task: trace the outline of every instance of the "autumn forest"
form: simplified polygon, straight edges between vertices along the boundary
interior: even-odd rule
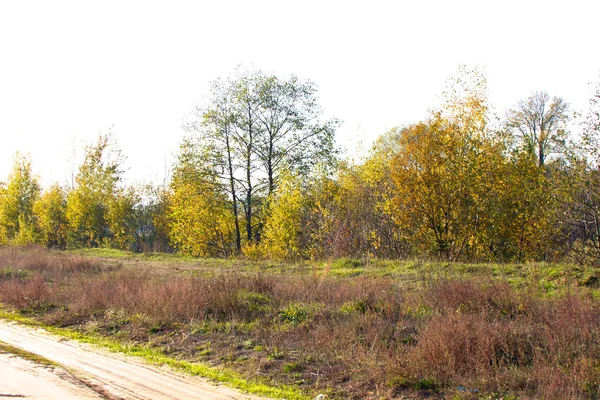
[[[0,244],[38,244],[51,248],[109,247],[140,252],[176,252],[199,257],[242,257],[250,259],[317,260],[343,257],[362,258],[413,258],[473,262],[569,261],[596,265],[600,259],[600,84],[593,85],[588,110],[573,110],[566,99],[542,91],[527,94],[509,110],[494,110],[488,99],[485,76],[476,69],[461,68],[447,83],[440,106],[431,109],[426,119],[383,133],[364,157],[350,161],[336,145],[335,133],[342,121],[323,119],[315,83],[295,77],[283,78],[255,70],[238,70],[228,78],[213,80],[207,101],[183,119],[185,134],[168,180],[162,184],[126,186],[124,178],[124,157],[113,134],[102,134],[85,148],[85,158],[76,170],[71,184],[42,188],[33,172],[35,160],[16,153],[12,172],[0,186]]]

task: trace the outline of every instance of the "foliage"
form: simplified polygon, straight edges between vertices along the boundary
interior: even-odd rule
[[[539,246],[548,229],[550,196],[548,183],[543,171],[537,168],[532,153],[510,149],[500,133],[490,129],[489,107],[485,95],[485,82],[477,73],[462,70],[462,79],[456,80],[462,88],[452,85],[443,108],[433,112],[427,120],[410,126],[400,132],[396,154],[391,158],[390,169],[395,189],[392,193],[390,212],[405,238],[418,252],[450,259],[475,259],[522,260],[544,256]]]
[[[216,173],[210,164],[206,163],[207,150],[201,152],[195,147],[183,144],[181,150],[171,183],[171,191],[167,213],[167,217],[169,222],[170,236],[173,246],[185,254],[196,256],[227,256],[232,253],[233,237],[233,223],[226,195],[217,179]]]
[[[171,252],[172,248],[169,242],[169,223],[167,213],[169,206],[169,190],[166,184],[159,185],[147,184],[136,189],[140,201],[135,204],[134,211],[136,230],[135,228],[136,240],[133,250],[137,252]]]
[[[99,135],[97,142],[86,146],[84,159],[75,178],[76,184],[75,188],[68,193],[66,215],[69,222],[69,236],[70,244],[74,246],[88,246],[95,247],[100,245],[111,237],[110,229],[107,219],[109,205],[115,196],[117,186],[121,179],[123,159],[120,152],[116,147],[112,133]]]
[[[300,239],[302,228],[304,201],[302,190],[299,179],[295,176],[291,174],[284,174],[280,181],[280,185],[277,192],[271,198],[269,205],[261,242],[262,251],[267,258],[280,259],[295,259],[301,257],[303,253],[301,246]]]
[[[36,242],[36,221],[33,207],[40,194],[40,186],[37,178],[33,174],[31,166],[31,160],[27,157],[17,153],[14,159],[13,168],[8,178],[6,185],[0,187],[0,243],[28,244]]]
[[[564,222],[567,226],[567,236],[572,252],[571,256],[577,261],[596,265],[600,265],[600,126],[600,83],[596,83],[593,87],[593,91],[588,110],[582,125],[582,136],[580,146],[580,156],[572,157],[570,166],[558,181],[562,183],[561,187],[564,194],[559,209],[566,218]]]
[[[232,78],[216,80],[211,85],[211,100],[204,107],[198,107],[186,125],[193,139],[187,142],[211,149],[210,162],[214,167],[220,182],[230,198],[235,230],[235,245],[238,252],[242,249],[242,225],[245,225],[245,239],[248,247],[252,247],[249,242],[259,243],[264,220],[265,201],[275,193],[281,176],[288,170],[293,173],[306,175],[317,163],[332,165],[336,155],[334,147],[334,133],[339,122],[335,120],[321,122],[321,110],[317,101],[315,84],[310,81],[303,81],[294,76],[285,79],[256,70],[246,70],[239,68]]]
[[[543,167],[548,156],[564,152],[567,135],[566,125],[569,119],[568,110],[569,106],[561,97],[550,98],[547,92],[535,92],[526,101],[520,101],[517,107],[507,112],[507,128],[513,131],[524,151],[536,157],[539,166]]]
[[[448,81],[440,107],[431,110],[423,120],[387,131],[376,140],[369,153],[357,162],[339,160],[333,137],[339,120],[323,120],[315,83],[292,76],[283,78],[257,70],[239,68],[232,76],[212,82],[207,102],[196,109],[183,125],[189,133],[182,143],[172,176],[161,185],[125,186],[123,180],[123,159],[110,132],[86,147],[85,158],[76,175],[74,187],[66,191],[55,184],[42,194],[29,159],[18,155],[7,183],[0,183],[0,244],[25,244],[37,242],[48,247],[110,247],[138,252],[178,251],[185,256],[225,257],[243,255],[245,259],[318,260],[345,257],[360,260],[361,268],[333,268],[332,274],[352,276],[364,273],[370,261],[379,258],[431,258],[440,260],[517,262],[566,260],[593,265],[600,265],[600,84],[593,85],[589,109],[578,128],[577,143],[570,135],[572,117],[566,101],[538,90],[507,112],[503,121],[496,117],[488,100],[486,79],[481,70],[463,67]]]
[[[110,244],[116,248],[129,249],[133,249],[138,240],[138,228],[136,210],[136,206],[140,203],[140,198],[134,189],[131,187],[125,190],[117,190],[109,199],[105,217],[107,226],[111,233]]]
[[[65,191],[59,185],[55,184],[45,191],[39,199],[34,203],[33,210],[36,216],[40,237],[39,242],[47,247],[64,249],[66,245],[68,229],[68,222],[66,216],[66,210],[67,204]]]
[[[433,112],[429,119],[404,129],[399,139],[399,150],[390,162],[391,174],[396,189],[393,198],[393,216],[400,229],[409,233],[406,239],[422,252],[453,259],[461,258],[476,245],[475,232],[479,215],[478,211],[479,194],[483,191],[478,185],[476,172],[489,157],[486,150],[494,150],[487,129],[487,111],[484,82],[472,81],[480,78],[476,73],[473,77],[467,74],[459,82],[466,80],[471,85],[463,84],[462,90],[456,90],[452,85],[444,109]],[[456,93],[459,97],[453,98]]]

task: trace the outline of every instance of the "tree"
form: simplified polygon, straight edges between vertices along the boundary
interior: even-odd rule
[[[322,123],[320,119],[321,111],[316,100],[316,86],[311,81],[302,81],[296,77],[284,79],[258,71],[238,69],[233,77],[225,80],[217,80],[212,83],[210,103],[196,109],[191,120],[186,122],[185,126],[200,146],[210,147],[213,152],[211,160],[219,177],[226,185],[235,224],[235,241],[238,252],[243,248],[239,214],[242,209],[245,226],[245,239],[248,244],[259,241],[262,221],[258,216],[265,207],[264,200],[274,193],[281,173],[285,170],[298,173],[305,173],[314,165],[334,158],[333,135],[338,122],[333,120]]]
[[[518,151],[509,153],[504,145],[497,143],[497,147],[488,149],[485,156],[478,165],[475,187],[479,189],[476,193],[478,209],[476,233],[479,259],[522,262],[531,259],[541,259],[544,255],[543,240],[552,236],[553,230],[550,223],[550,218],[554,210],[552,202],[553,192],[543,169],[539,168],[536,161],[529,154]]]
[[[537,153],[525,152],[506,141],[504,133],[494,129],[485,92],[485,83],[476,72],[453,80],[442,109],[433,111],[427,120],[410,126],[400,132],[396,146],[384,146],[396,150],[390,164],[394,189],[391,193],[390,211],[403,237],[420,253],[426,252],[449,259],[518,261],[550,257],[541,244],[557,237],[556,202],[558,194],[550,180],[551,172],[559,173],[557,166],[539,168]]]
[[[33,175],[30,158],[17,153],[14,159],[13,168],[8,178],[8,182],[4,187],[0,187],[0,243],[7,243],[26,244],[36,242],[36,232],[35,228],[36,224],[33,207],[40,194],[40,186],[37,178]]]
[[[141,200],[133,187],[116,190],[108,200],[105,217],[107,226],[110,232],[110,236],[108,239],[111,245],[117,248],[124,249],[135,250],[139,247],[139,243],[137,219],[137,208]]]
[[[558,97],[550,98],[547,92],[535,92],[526,101],[520,101],[516,108],[507,111],[506,124],[508,130],[512,132],[519,142],[524,151],[536,157],[538,166],[543,168],[549,155],[559,153],[563,150],[568,133],[566,125],[569,119],[568,112],[569,106],[563,99]]]
[[[233,236],[233,222],[228,203],[226,194],[213,166],[209,163],[211,150],[198,148],[185,143],[181,147],[171,183],[171,193],[169,197],[167,215],[169,223],[169,233],[173,246],[184,253],[194,256],[227,256],[232,254]]]
[[[319,119],[322,112],[317,102],[316,91],[316,85],[310,81],[302,81],[293,75],[287,81],[274,76],[259,76],[258,83],[258,94],[259,106],[257,110],[257,115],[262,129],[256,144],[256,152],[268,179],[268,194],[271,195],[275,190],[279,175],[286,169],[301,174],[307,174],[316,163],[329,164],[333,161],[336,153],[334,146],[334,134],[339,121],[334,119],[321,123]]]
[[[374,152],[363,164],[340,163],[336,175],[332,178],[323,173],[308,184],[307,197],[308,216],[303,224],[304,230],[310,231],[310,237],[306,239],[312,257],[393,257],[406,256],[406,242],[397,235],[396,226],[387,210],[389,191],[389,159],[381,153]]]
[[[66,245],[68,226],[68,222],[66,216],[66,193],[59,185],[55,184],[45,191],[39,199],[35,202],[33,207],[40,233],[40,243],[47,247],[63,249]]]
[[[401,230],[412,233],[409,239],[416,247],[434,254],[452,259],[460,257],[468,238],[463,229],[471,225],[472,213],[472,195],[469,190],[470,186],[465,184],[472,155],[468,153],[471,147],[465,137],[460,136],[449,122],[439,116],[434,116],[432,120],[411,126],[405,130],[400,142],[402,149],[392,160],[391,164],[393,180],[397,189],[394,199],[395,219]]]
[[[237,177],[237,173],[240,167],[236,157],[239,139],[236,135],[235,124],[235,116],[231,111],[231,96],[225,83],[220,80],[211,82],[211,101],[212,107],[197,110],[197,118],[189,127],[199,134],[199,139],[212,144],[215,148],[219,149],[219,153],[215,155],[212,161],[217,168],[221,170],[222,179],[228,183],[227,187],[230,195],[235,231],[235,244],[237,253],[241,253],[241,232],[239,218],[239,199],[238,194],[240,181]],[[246,185],[251,188],[252,184]],[[248,183],[250,178],[246,177]]]
[[[566,217],[566,222],[571,229],[570,244],[575,258],[579,261],[599,265],[600,261],[600,83],[595,83],[592,87],[592,92],[587,113],[582,125],[581,156],[572,162],[571,177],[564,183],[565,190],[569,195],[563,203],[562,215]]]
[[[120,151],[117,147],[112,133],[99,135],[96,143],[86,146],[84,161],[80,166],[75,178],[76,186],[67,196],[67,206],[66,215],[69,222],[69,231],[71,244],[78,246],[99,246],[102,242],[110,239],[111,233],[107,218],[107,214],[110,203],[114,197],[121,179],[123,158]]]
[[[404,232],[406,240],[416,248],[434,255],[451,259],[461,258],[473,253],[477,247],[476,238],[477,222],[479,218],[478,195],[481,191],[477,186],[477,173],[482,161],[487,158],[483,144],[490,141],[488,105],[485,79],[479,71],[461,68],[457,77],[451,80],[445,93],[445,101],[441,110],[434,110],[427,120],[408,127],[400,132],[398,150],[390,162],[391,176],[395,189],[391,204],[391,211],[400,231]]]
[[[269,258],[282,259],[297,259],[303,256],[305,251],[300,240],[303,227],[302,222],[304,214],[305,201],[299,179],[292,174],[285,174],[281,179],[280,186],[278,190],[269,201],[269,206],[265,220],[265,225],[261,247],[263,253]]]
[[[256,87],[259,74],[253,71],[244,71],[234,80],[229,80],[227,92],[229,93],[231,107],[229,116],[234,120],[233,128],[236,147],[234,153],[238,158],[236,164],[241,167],[242,174],[241,179],[237,180],[241,187],[242,196],[241,203],[244,210],[246,225],[246,238],[248,245],[252,244],[255,235],[253,222],[257,209],[255,193],[261,189],[256,183],[257,162],[255,152],[257,137],[260,133],[257,118],[257,110],[259,106]]]
[[[600,165],[600,82],[599,82],[592,85],[592,93],[589,102],[588,110],[582,125],[582,137],[581,146],[584,154],[588,159],[591,165],[596,167]]]
[[[167,182],[156,185],[154,184],[145,184],[140,186],[137,190],[136,196],[140,199],[134,207],[136,244],[135,242],[133,250],[137,252],[169,252],[173,250],[170,244],[168,215],[170,194]]]

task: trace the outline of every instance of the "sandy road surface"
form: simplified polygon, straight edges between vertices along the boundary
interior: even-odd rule
[[[35,329],[0,320],[0,341],[41,356],[65,366],[89,386],[98,389],[94,392],[71,377],[71,382],[67,382],[67,377],[35,365],[30,362],[6,355],[0,356],[0,398],[11,398],[5,395],[18,395],[42,399],[68,399],[72,398],[87,399],[98,398],[98,392],[105,398],[130,399],[171,399],[258,400],[259,397],[240,393],[227,387],[217,386],[198,378],[185,376],[165,369],[152,367],[133,357],[127,357],[99,349],[85,344],[59,338],[40,329]],[[36,392],[30,390],[38,385],[48,386],[49,394],[35,397]],[[59,394],[58,390],[74,393],[75,398]]]
[[[8,354],[0,354],[0,398],[21,398],[41,400],[60,399],[64,400],[87,399],[103,399],[103,397],[79,381],[73,378],[70,374],[63,370],[39,365],[33,362]]]

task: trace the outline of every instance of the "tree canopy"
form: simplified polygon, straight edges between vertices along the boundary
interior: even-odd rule
[[[137,251],[177,251],[194,256],[296,259],[319,259],[331,257],[423,257],[447,260],[488,261],[566,260],[600,265],[600,83],[593,85],[589,104],[577,126],[567,101],[539,90],[497,118],[489,101],[485,76],[480,70],[462,67],[448,82],[440,106],[431,109],[423,120],[390,129],[376,140],[368,154],[357,163],[342,159],[333,139],[339,120],[323,120],[315,83],[293,76],[284,78],[253,69],[238,69],[232,76],[212,81],[207,101],[194,109],[184,122],[186,131],[170,176],[160,185],[127,185],[123,178],[124,160],[112,134],[102,134],[85,148],[85,158],[76,171],[73,187],[51,186],[43,191],[27,157],[17,154],[11,173],[0,186],[0,244],[40,244],[54,248],[110,246]]]

